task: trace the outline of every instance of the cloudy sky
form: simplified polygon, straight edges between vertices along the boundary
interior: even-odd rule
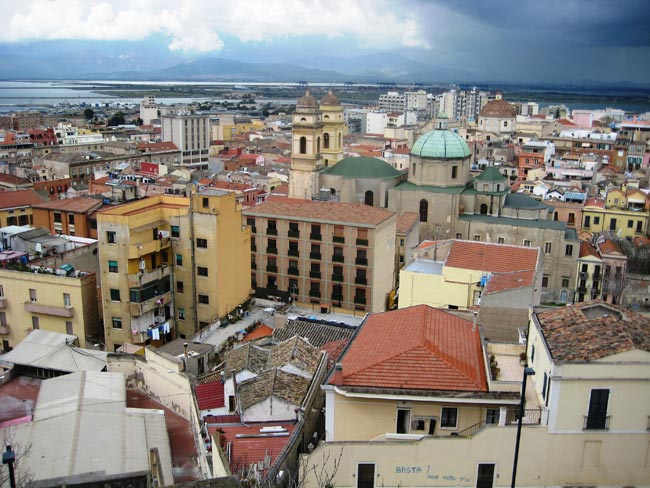
[[[24,0],[19,2],[3,2],[3,14],[0,18],[0,44],[32,46],[39,42],[77,41],[82,46],[118,45],[133,52],[155,49],[160,57],[187,59],[208,55],[248,61],[284,61],[322,67],[335,59],[353,59],[358,56],[394,53],[475,80],[571,82],[586,80],[615,81],[622,80],[650,84],[650,3],[646,0],[286,0]]]

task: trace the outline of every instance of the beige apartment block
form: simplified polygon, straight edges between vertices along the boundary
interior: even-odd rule
[[[241,226],[241,205],[236,202],[236,194],[214,189],[209,189],[195,194],[190,198],[174,196],[156,196],[119,206],[103,209],[98,215],[99,256],[102,281],[105,332],[107,349],[111,351],[125,343],[161,345],[178,337],[191,338],[200,330],[225,317],[248,298],[250,290],[250,230]]]
[[[14,269],[0,269],[0,337],[2,341],[2,349],[6,352],[17,345],[33,330],[39,329],[77,336],[80,347],[87,348],[87,341],[98,341],[101,336],[101,330],[98,311],[96,277],[94,273],[72,271],[68,277],[63,270],[34,266],[27,266]]]
[[[251,241],[251,263],[253,270],[253,285],[259,294],[280,295],[325,310],[337,309],[362,312],[384,311],[394,282],[396,215],[389,211],[365,205],[281,198],[273,198],[244,211],[245,223],[253,229]]]

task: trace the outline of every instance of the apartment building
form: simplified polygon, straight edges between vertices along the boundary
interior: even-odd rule
[[[19,343],[33,330],[38,329],[78,336],[80,347],[85,348],[88,340],[99,340],[101,333],[98,309],[96,275],[92,273],[76,271],[65,265],[60,270],[47,267],[12,264],[0,270],[0,335],[3,351],[7,352]]]
[[[575,301],[580,302],[601,299],[609,303],[617,303],[625,285],[627,270],[627,257],[616,242],[605,235],[594,238],[594,242],[580,242],[580,256],[577,264],[578,268],[576,276],[577,280],[575,287],[576,292]]]
[[[196,168],[207,168],[210,145],[210,123],[208,115],[202,115],[180,112],[176,113],[166,114],[161,117],[162,133],[162,141],[172,141],[182,152],[181,161],[181,165]]]
[[[394,285],[396,215],[386,210],[366,205],[281,198],[272,198],[243,212],[246,224],[252,228],[251,251],[252,281],[259,294],[284,295],[297,301],[325,310],[336,309],[364,312],[375,312],[385,310],[388,296]]]
[[[250,290],[250,230],[241,226],[241,205],[237,203],[235,194],[215,189],[208,189],[195,194],[191,198],[161,195],[102,210],[97,213],[100,263],[102,278],[104,321],[107,350],[113,350],[125,343],[161,345],[177,337],[190,338],[201,329],[224,318],[248,298]]]
[[[648,235],[650,212],[644,204],[636,204],[632,201],[628,203],[624,193],[619,190],[609,191],[606,201],[592,199],[586,201],[582,211],[582,230],[592,232],[612,231],[618,233],[620,237],[631,238]],[[645,194],[641,193],[645,200]]]
[[[90,218],[91,215],[101,207],[103,203],[101,199],[93,198],[80,197],[74,198],[37,203],[32,206],[32,210],[34,217],[34,225],[37,227],[44,227],[50,230],[51,234],[61,234],[91,238],[97,238],[96,220]]]
[[[0,227],[12,225],[33,225],[33,218],[32,205],[43,202],[43,199],[34,190],[26,189],[27,190],[5,191],[0,192]]]

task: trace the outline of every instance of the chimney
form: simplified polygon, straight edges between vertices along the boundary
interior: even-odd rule
[[[342,363],[336,363],[335,365],[333,379],[332,383],[337,386],[341,386],[343,383],[343,367]]]
[[[472,326],[472,330],[473,332],[477,330],[477,318],[478,312],[474,310],[473,315]]]

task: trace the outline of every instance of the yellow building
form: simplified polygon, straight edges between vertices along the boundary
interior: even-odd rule
[[[250,290],[250,230],[241,226],[241,205],[236,202],[234,193],[213,189],[207,189],[190,197],[156,196],[119,206],[105,209],[97,214],[100,264],[102,279],[104,322],[107,350],[113,350],[125,343],[160,345],[177,337],[190,338],[201,329],[225,317],[248,298]]]
[[[30,189],[25,190],[5,191],[0,192],[0,227],[12,225],[33,225],[33,215],[31,205],[38,203],[43,203],[43,199],[35,191]]]
[[[212,140],[229,141],[240,135],[253,131],[261,131],[265,130],[265,125],[263,121],[259,119],[239,118],[234,117],[212,126]]]
[[[647,318],[605,303],[584,303],[531,315],[527,348],[527,375],[516,356],[509,359],[504,350],[495,354],[503,379],[488,381],[487,388],[468,387],[464,380],[476,373],[471,328],[442,330],[460,324],[438,317],[433,334],[414,329],[412,317],[392,317],[385,321],[375,315],[366,320],[326,385],[326,440],[302,460],[303,485],[308,488],[326,485],[341,487],[371,488],[376,486],[471,487],[488,488],[511,485],[517,426],[509,403],[526,382],[516,486],[529,487],[558,486],[648,486],[650,471],[648,420],[650,416],[650,347]],[[480,353],[480,342],[475,346],[486,363],[493,358],[489,349]],[[445,374],[458,360],[463,365],[451,374]],[[439,390],[425,389],[437,382]],[[419,308],[395,311],[400,314]]]
[[[32,330],[39,329],[78,336],[79,347],[86,348],[87,341],[99,341],[101,336],[97,297],[96,275],[92,273],[58,270],[43,267],[18,265],[13,269],[0,269],[0,336],[4,352],[14,347],[26,337]]]
[[[650,216],[647,212],[643,211],[623,210],[592,205],[588,205],[583,208],[582,215],[582,230],[595,233],[609,231],[617,232],[623,238],[632,238],[647,235]]]

